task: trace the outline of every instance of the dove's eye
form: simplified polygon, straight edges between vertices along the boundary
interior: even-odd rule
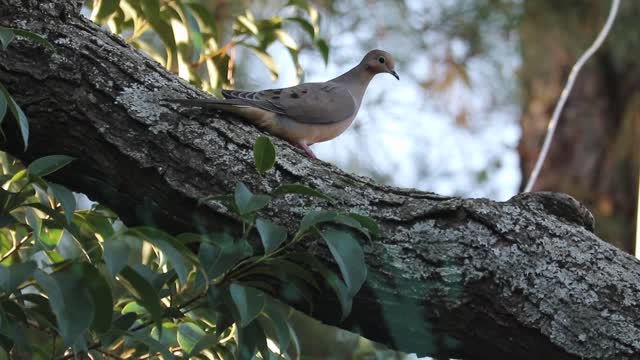
[[[384,64],[385,62],[385,58],[381,56],[381,57],[378,58],[379,63]]]

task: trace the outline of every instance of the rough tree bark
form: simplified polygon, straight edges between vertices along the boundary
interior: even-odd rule
[[[302,215],[313,208],[333,206],[371,215],[381,224],[382,236],[364,245],[370,275],[364,289],[355,297],[353,314],[339,326],[402,351],[461,358],[575,359],[580,358],[621,359],[640,358],[640,262],[595,237],[590,213],[572,198],[561,194],[537,193],[522,195],[502,203],[481,199],[463,199],[377,185],[372,180],[347,174],[323,162],[311,160],[284,142],[275,140],[279,153],[275,171],[262,178],[253,171],[251,147],[259,131],[225,114],[198,114],[161,105],[159,98],[205,96],[115,36],[79,16],[76,0],[0,0],[0,25],[26,28],[44,35],[58,48],[57,54],[26,41],[18,41],[0,54],[0,81],[7,86],[30,118],[31,133],[29,150],[23,153],[11,121],[5,121],[6,150],[26,161],[48,154],[69,154],[78,160],[52,178],[113,208],[127,224],[151,223],[172,233],[196,229],[196,224],[217,228],[237,224],[235,219],[214,203],[198,207],[196,200],[206,195],[229,192],[240,179],[255,189],[269,190],[281,183],[300,182],[318,189],[339,200],[333,205],[295,197],[274,202],[265,213],[293,230]],[[335,323],[335,304],[324,303],[313,317]],[[308,250],[327,255],[320,244],[310,241]]]

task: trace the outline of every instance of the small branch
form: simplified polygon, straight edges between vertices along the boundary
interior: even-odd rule
[[[530,192],[535,184],[550,148],[551,143],[559,120],[560,115],[577,78],[578,73],[589,58],[597,51],[608,35],[618,11],[620,0],[613,0],[610,12],[607,20],[603,28],[594,42],[580,58],[571,70],[567,83],[555,108],[551,119],[549,123],[547,133],[540,153],[524,190],[524,192]]]
[[[149,359],[158,355],[159,354],[149,354],[145,355],[138,357],[138,360],[145,360]],[[170,348],[169,351],[173,354],[174,354],[183,350],[181,348],[179,345],[178,347]]]
[[[110,358],[118,360],[123,360],[125,359],[121,357],[106,350],[99,348],[97,348],[96,351]]]
[[[30,237],[29,236],[25,236],[20,242],[6,253],[2,255],[0,259],[0,263],[1,263],[5,260],[11,256],[16,252],[26,243],[27,243]]]
[[[81,352],[75,353],[76,352],[72,352],[70,353],[57,358],[57,360],[66,360],[73,359]],[[87,350],[95,350],[100,351],[99,349],[101,345],[101,343],[102,342],[98,341],[87,348]]]

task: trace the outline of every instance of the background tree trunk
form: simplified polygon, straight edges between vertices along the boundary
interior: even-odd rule
[[[47,154],[69,154],[78,160],[51,178],[114,209],[126,224],[151,224],[171,232],[235,227],[238,221],[215,202],[198,207],[197,200],[207,195],[230,192],[239,180],[256,190],[267,191],[282,183],[301,182],[324,192],[338,200],[333,204],[295,197],[276,200],[263,213],[293,231],[303,214],[318,207],[342,209],[371,215],[381,226],[381,237],[363,244],[370,274],[364,288],[355,298],[352,316],[337,325],[399,350],[443,357],[509,359],[640,358],[640,314],[637,309],[640,292],[640,262],[600,240],[591,232],[593,220],[588,210],[571,198],[562,194],[540,193],[522,195],[502,203],[481,199],[469,200],[378,185],[369,179],[350,175],[320,161],[311,160],[283,141],[276,140],[278,158],[275,170],[263,177],[254,172],[251,148],[260,131],[225,114],[205,114],[161,105],[162,98],[207,96],[165,70],[119,38],[104,31],[78,15],[75,1],[0,0],[0,26],[18,26],[46,35],[59,51],[54,53],[28,41],[17,41],[0,54],[0,79],[23,107],[31,123],[30,148],[24,153],[12,120],[4,120],[5,149],[27,162]],[[335,300],[323,295],[319,299],[313,316],[333,325],[339,316]],[[310,239],[305,249],[332,261],[322,243]]]
[[[566,192],[582,202],[593,211],[597,223],[596,234],[624,251],[633,253],[640,155],[640,79],[637,55],[630,49],[637,49],[640,44],[637,27],[637,20],[640,13],[640,2],[623,2],[617,20],[606,43],[582,70],[563,113],[550,152],[535,189]],[[551,115],[571,69],[577,59],[593,41],[603,25],[609,10],[610,1],[591,0],[579,1],[525,1],[524,18],[521,30],[523,67],[521,71],[523,96],[522,136],[519,148],[523,178],[527,180],[537,156]]]

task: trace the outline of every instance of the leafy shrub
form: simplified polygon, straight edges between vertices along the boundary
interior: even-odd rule
[[[280,352],[293,356],[300,353],[295,332],[288,322],[288,307],[282,303],[307,302],[311,308],[315,296],[324,288],[332,288],[341,304],[343,318],[350,312],[352,299],[366,279],[366,269],[362,250],[351,230],[368,237],[377,232],[374,222],[359,215],[329,211],[315,211],[304,216],[296,232],[290,237],[286,228],[260,216],[260,212],[276,196],[312,196],[331,201],[328,196],[300,184],[282,185],[270,194],[254,194],[241,182],[232,194],[210,197],[202,201],[219,201],[237,216],[243,225],[243,232],[235,237],[231,232],[171,235],[150,227],[124,227],[112,212],[97,204],[91,210],[77,210],[75,196],[62,185],[47,182],[43,178],[70,163],[74,159],[59,155],[48,156],[34,161],[25,169],[4,155],[0,215],[0,310],[0,344],[5,353],[26,354],[47,358],[53,355],[70,358],[77,351],[89,352],[95,358],[126,352],[138,357],[160,353],[166,358],[197,356],[228,358],[252,358],[257,350],[263,358],[278,358]],[[324,240],[339,266],[341,277],[315,256],[296,249],[295,245],[313,235]],[[264,172],[268,171],[264,158],[276,153],[267,137],[256,142],[256,166]],[[267,347],[267,337],[276,347]],[[190,248],[198,248],[196,255]]]

